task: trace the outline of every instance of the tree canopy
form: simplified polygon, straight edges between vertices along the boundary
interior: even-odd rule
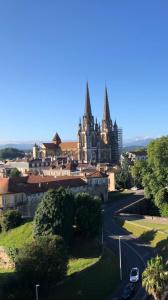
[[[167,207],[168,205],[168,198],[167,194],[168,190],[167,191],[168,186],[167,181],[168,183],[168,136],[166,137],[162,137],[153,141],[148,145],[147,150],[147,168],[146,168],[143,176],[143,180],[142,180],[146,197],[154,199],[155,204],[159,207],[161,215],[162,215],[162,211],[164,210],[164,217],[167,210],[168,211]]]
[[[68,258],[67,252],[62,238],[58,236],[44,236],[34,240],[33,240],[31,244],[27,244],[19,250],[18,256],[16,258],[16,270],[21,280],[28,282],[28,284],[33,285],[37,283],[41,284],[41,288],[54,284],[63,279],[67,272]]]
[[[77,229],[83,236],[90,237],[95,237],[100,231],[102,224],[102,220],[101,203],[100,199],[91,195],[87,193],[80,193],[76,195],[75,200],[75,208],[76,206],[75,213],[75,222]]]
[[[147,266],[142,275],[142,284],[145,289],[149,295],[153,295],[155,300],[161,300],[161,296],[162,294],[166,283],[168,283],[168,272],[167,272],[163,263],[163,260],[161,256],[158,256],[148,261]]]
[[[58,190],[50,190],[46,193],[44,195],[36,211],[34,222],[34,235],[36,236],[53,234],[54,235],[59,235],[64,238],[66,242],[69,242],[71,238],[73,233],[74,215],[74,197],[72,193],[68,190],[63,188],[59,188]]]

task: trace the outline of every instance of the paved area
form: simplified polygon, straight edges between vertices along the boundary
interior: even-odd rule
[[[128,197],[125,199],[120,199],[115,202],[110,204],[106,204],[104,207],[104,243],[110,248],[119,256],[119,236],[123,236],[121,237],[122,271],[122,279],[121,283],[118,288],[114,294],[110,296],[108,300],[112,300],[115,297],[121,295],[123,288],[129,281],[130,268],[137,266],[140,270],[141,275],[146,265],[148,259],[153,256],[153,252],[152,248],[140,243],[140,241],[120,227],[113,219],[113,215],[120,209],[125,206],[129,205],[130,203],[135,202],[142,197],[143,199],[143,194],[141,190],[137,195]],[[136,289],[137,291],[132,299],[137,300],[142,300],[145,296],[145,292],[141,285],[141,283],[139,282]]]

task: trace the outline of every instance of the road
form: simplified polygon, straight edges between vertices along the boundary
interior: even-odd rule
[[[124,230],[114,221],[112,217],[118,210],[143,197],[143,195],[128,196],[124,199],[120,199],[115,202],[110,204],[106,204],[104,207],[104,243],[110,248],[118,255],[119,251],[119,235],[122,236],[121,241],[122,265],[122,280],[120,285],[115,293],[109,297],[109,300],[113,300],[113,297],[121,295],[123,288],[129,281],[129,275],[131,267],[137,266],[140,270],[141,275],[146,265],[148,259],[153,256],[153,250],[149,247],[140,242],[139,240]],[[140,283],[137,286],[137,291],[133,299],[136,300],[141,300],[145,297],[145,292]]]

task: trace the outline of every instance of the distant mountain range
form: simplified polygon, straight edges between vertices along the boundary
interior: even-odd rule
[[[124,151],[125,150],[131,150],[136,149],[141,147],[145,147],[154,139],[150,138],[142,138],[140,139],[136,138],[134,139],[125,141],[123,144]],[[21,143],[23,142],[19,142],[17,143],[8,143],[0,144],[0,149],[5,148],[10,148],[10,147],[25,151],[32,150],[32,148],[34,144],[34,142],[27,142]],[[40,144],[43,142],[39,141],[38,144]]]
[[[28,144],[30,143],[26,144],[27,143],[21,144],[23,143],[17,144],[12,143],[10,144],[0,144],[0,149],[7,148],[14,148],[25,151],[31,150],[34,144]]]

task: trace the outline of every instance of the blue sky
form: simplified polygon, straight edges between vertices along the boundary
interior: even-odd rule
[[[19,0],[0,0],[0,118],[1,122],[0,133],[0,141],[29,140],[50,140],[57,130],[62,139],[76,139],[79,116],[83,115],[86,79],[89,83],[91,100],[93,114],[101,120],[103,112],[104,90],[105,82],[108,89],[111,115],[123,129],[125,139],[137,136],[158,136],[167,134],[168,94],[168,0],[161,0],[70,0],[31,0],[27,1]]]

